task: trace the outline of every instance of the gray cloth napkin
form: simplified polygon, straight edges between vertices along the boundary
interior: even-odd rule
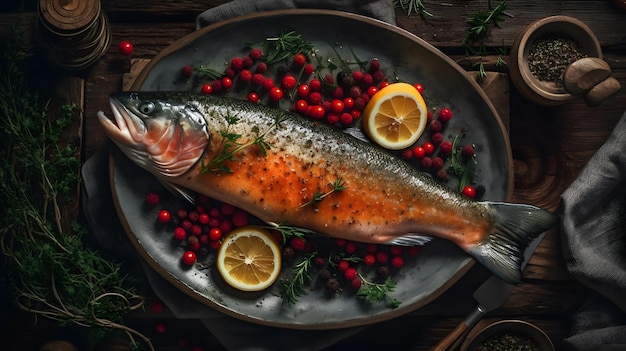
[[[90,231],[103,251],[135,264],[139,263],[153,291],[179,319],[199,319],[223,345],[227,350],[320,350],[330,347],[337,342],[360,331],[366,327],[357,327],[327,331],[283,329],[249,323],[220,313],[180,292],[142,261],[128,240],[119,221],[112,221],[111,218],[117,218],[113,205],[108,176],[108,148],[104,148],[85,162],[82,169],[83,184],[82,199],[84,217],[87,219]],[[236,16],[260,11],[289,8],[318,8],[342,10],[366,15],[395,25],[395,14],[391,0],[352,0],[348,1],[336,0],[235,0],[203,12],[197,18],[197,28]]]
[[[396,24],[396,20],[394,8],[392,0],[235,0],[205,11],[198,16],[196,20],[196,28],[199,29],[210,24],[238,16],[264,11],[283,9],[303,8],[314,9],[327,9],[338,10],[355,13],[378,19],[394,25]]]
[[[609,344],[622,350],[626,349],[626,111],[618,122],[609,138],[590,160],[575,180],[561,196],[562,236],[563,248],[568,270],[575,277],[592,291],[592,297],[573,317],[573,323],[570,337],[564,340],[564,348],[568,350],[596,350]]]

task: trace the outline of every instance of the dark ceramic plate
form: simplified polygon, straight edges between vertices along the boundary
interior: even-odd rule
[[[312,43],[322,57],[333,55],[333,47],[347,57],[353,52],[361,59],[379,58],[387,74],[407,82],[421,82],[426,88],[424,96],[430,108],[450,107],[455,116],[446,130],[454,134],[463,129],[467,131],[466,139],[477,145],[479,167],[478,182],[486,187],[485,200],[505,200],[510,197],[512,186],[512,158],[507,136],[502,123],[481,89],[452,60],[424,41],[406,31],[379,21],[348,13],[320,10],[284,10],[245,16],[218,23],[195,32],[177,41],[154,58],[138,77],[132,90],[155,91],[185,90],[194,88],[178,77],[182,65],[207,65],[221,71],[230,58],[246,54],[245,42],[263,42],[267,37],[276,36],[284,29],[294,30]],[[215,269],[188,269],[180,265],[182,250],[169,240],[171,234],[155,225],[155,214],[142,206],[146,192],[162,189],[153,177],[136,166],[124,157],[112,157],[111,167],[113,192],[119,215],[135,247],[148,263],[167,280],[186,294],[229,315],[252,322],[295,329],[328,329],[368,324],[385,320],[416,310],[440,295],[469,270],[474,261],[449,241],[436,240],[425,246],[419,255],[410,258],[395,277],[397,288],[390,296],[403,302],[394,310],[384,303],[367,303],[346,292],[329,298],[322,288],[311,291],[292,306],[282,303],[277,286],[259,294],[242,294],[224,285]],[[184,203],[163,190],[163,200],[171,209]]]

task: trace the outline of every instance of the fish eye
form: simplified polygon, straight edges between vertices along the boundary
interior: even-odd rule
[[[146,102],[139,106],[139,111],[144,114],[149,114],[153,112],[155,107],[154,103],[150,102]]]

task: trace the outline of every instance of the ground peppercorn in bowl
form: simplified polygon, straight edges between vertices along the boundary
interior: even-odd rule
[[[519,320],[502,320],[490,324],[480,330],[466,341],[461,348],[462,351],[554,351],[555,349],[550,339],[541,329],[530,323]]]
[[[576,98],[565,90],[562,83],[562,74],[567,66],[577,60],[584,57],[593,57],[602,58],[602,52],[599,42],[589,27],[582,22],[574,18],[566,16],[552,16],[541,19],[530,24],[518,36],[511,49],[509,66],[511,79],[516,88],[525,98],[534,103],[550,106],[560,105]]]

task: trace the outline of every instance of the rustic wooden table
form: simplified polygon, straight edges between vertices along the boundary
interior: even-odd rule
[[[486,83],[485,89],[503,118],[509,120],[510,138],[515,164],[515,199],[557,211],[559,197],[594,153],[603,143],[626,108],[626,88],[592,109],[579,100],[557,107],[537,106],[525,101],[508,81],[506,67],[487,65],[492,77],[504,77],[504,82]],[[89,70],[73,73],[61,72],[54,83],[58,83],[57,93],[70,102],[76,102],[83,106],[82,122],[77,129],[77,137],[82,140],[82,157],[86,160],[103,146],[107,140],[95,119],[98,110],[107,109],[107,95],[122,89],[123,77],[131,68],[131,58],[118,54],[117,43],[123,40],[130,40],[135,46],[132,59],[151,59],[167,46],[195,29],[195,17],[202,11],[225,2],[218,0],[167,0],[149,1],[127,0],[102,0],[102,7],[109,19],[113,45]],[[586,298],[587,290],[568,274],[562,257],[560,231],[556,228],[546,235],[524,271],[525,283],[513,289],[506,303],[487,317],[479,326],[495,319],[510,318],[527,320],[541,327],[557,345],[569,332],[569,318]],[[472,292],[488,277],[483,268],[476,266],[449,290],[426,307],[404,316],[372,326],[364,331],[339,343],[334,349],[378,349],[428,350],[449,333],[474,307]],[[626,87],[626,12],[621,12],[605,0],[580,0],[558,1],[527,0],[523,1],[509,1],[506,18],[500,28],[491,28],[486,41],[487,46],[495,48],[510,47],[518,33],[530,22],[551,15],[561,14],[575,17],[586,23],[598,37],[614,76]],[[397,25],[428,41],[470,71],[475,69],[461,45],[466,28],[466,19],[478,11],[486,11],[488,4],[485,0],[426,1],[424,6],[435,16],[424,18],[397,10]],[[133,315],[130,322],[152,336],[160,349],[175,349],[174,330],[193,335],[208,349],[221,349],[215,339],[192,321],[175,321],[168,313],[158,314],[148,311]],[[28,318],[22,323],[15,323],[10,329],[15,348],[23,350],[57,334],[39,329],[36,338],[20,329],[32,322]],[[2,23],[21,23],[27,27],[34,23],[35,4],[26,5],[27,14],[3,13]],[[171,326],[170,338],[164,335],[155,335],[153,325],[159,321]]]

